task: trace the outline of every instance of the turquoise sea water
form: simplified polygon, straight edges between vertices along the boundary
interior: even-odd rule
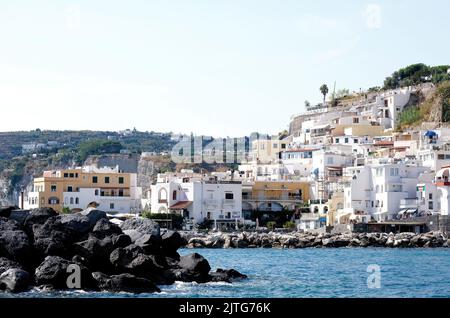
[[[371,248],[367,249],[347,248],[345,249],[303,249],[291,250],[269,249],[218,249],[180,250],[180,255],[197,252],[208,259],[212,268],[234,268],[243,273],[249,275],[249,279],[231,284],[223,283],[198,284],[194,283],[177,283],[171,286],[161,286],[162,293],[134,295],[124,293],[120,294],[72,292],[42,294],[34,291],[14,296],[25,297],[277,297],[425,297],[450,297],[450,249],[399,249]],[[381,288],[372,289],[367,287],[368,272],[366,268],[370,265],[379,265],[381,272]]]

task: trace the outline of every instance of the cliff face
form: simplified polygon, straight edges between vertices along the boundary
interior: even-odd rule
[[[150,188],[151,184],[155,182],[158,173],[164,172],[169,170],[174,169],[174,165],[171,161],[169,157],[155,156],[144,156],[140,158],[137,169],[138,176],[138,186],[142,187],[144,191]]]

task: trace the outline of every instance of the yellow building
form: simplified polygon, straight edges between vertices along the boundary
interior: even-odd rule
[[[276,138],[271,139],[260,139],[252,141],[252,160],[257,161],[261,163],[270,163],[276,161],[280,158],[280,153],[286,150],[290,142],[289,140],[280,140]]]
[[[307,182],[272,181],[271,181],[263,181],[259,182],[256,182],[251,185],[243,185],[243,193],[242,197],[243,201],[243,210],[279,211],[284,209],[293,211],[304,203],[310,201],[310,184]]]
[[[100,169],[92,167],[79,168],[50,171],[45,171],[42,177],[34,179],[32,191],[28,193],[28,197],[25,200],[24,208],[29,208],[50,207],[57,211],[61,212],[64,207],[72,211],[85,209],[89,204],[94,202],[99,205],[99,209],[110,212],[121,212],[128,213],[139,206],[137,201],[138,197],[137,178],[135,173],[120,173],[118,169],[104,168]]]

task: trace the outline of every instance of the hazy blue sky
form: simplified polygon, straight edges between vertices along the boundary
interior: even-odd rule
[[[336,79],[338,88],[357,90],[381,84],[384,78],[397,68],[419,61],[432,65],[450,63],[450,2],[443,0],[416,1],[408,0],[374,1],[227,0],[113,1],[0,1],[0,87],[1,131],[40,129],[86,129],[117,130],[135,127],[139,130],[167,131],[225,136],[247,135],[254,131],[275,133],[287,127],[291,115],[303,111],[305,99],[315,103],[321,100],[319,86],[326,82],[331,89]]]

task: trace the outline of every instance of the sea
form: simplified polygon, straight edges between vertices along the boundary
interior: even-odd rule
[[[162,293],[148,294],[110,293],[98,292],[70,291],[45,293],[34,290],[14,295],[0,293],[0,297],[48,297],[52,298],[83,297],[94,298],[169,297],[197,298],[201,297],[262,298],[370,298],[378,297],[399,298],[450,298],[450,248],[424,249],[351,248],[334,249],[312,248],[309,249],[179,249],[181,255],[196,252],[208,259],[212,269],[221,268],[233,268],[247,275],[249,279],[228,283],[210,283],[204,284],[177,282],[169,286],[160,286]]]

